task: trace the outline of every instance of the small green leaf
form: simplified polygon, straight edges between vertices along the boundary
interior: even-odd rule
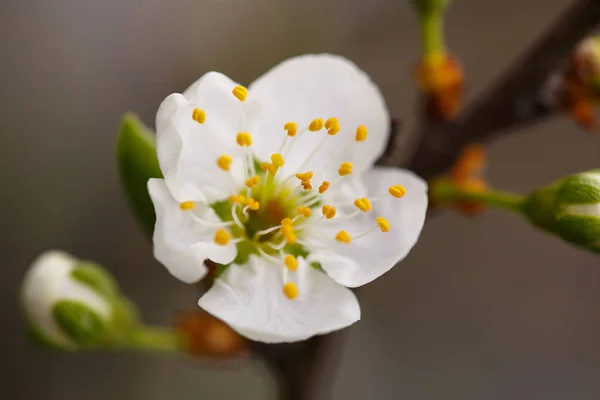
[[[111,301],[118,296],[118,286],[114,278],[105,271],[99,266],[89,262],[83,262],[71,271],[71,276],[78,281],[92,289],[104,297],[107,301]]]
[[[147,183],[150,178],[163,178],[157,156],[154,136],[151,130],[144,125],[134,114],[128,113],[123,117],[117,143],[117,160],[121,181],[130,206],[147,234],[152,235],[156,218],[153,204],[148,193]]]
[[[79,345],[84,346],[93,346],[105,342],[107,338],[107,331],[105,323],[101,317],[87,306],[81,302],[70,300],[60,300],[53,306],[52,311],[55,320],[62,330]]]

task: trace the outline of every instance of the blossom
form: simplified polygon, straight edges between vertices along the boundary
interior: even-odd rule
[[[331,55],[306,55],[290,59],[275,67],[246,88],[219,73],[208,72],[181,94],[172,94],[162,102],[156,117],[158,159],[165,179],[152,179],[147,183],[157,216],[154,237],[154,255],[176,278],[189,283],[200,280],[208,272],[203,262],[208,259],[220,265],[213,286],[199,299],[199,305],[249,339],[267,342],[297,341],[343,328],[360,319],[360,307],[350,287],[357,287],[372,281],[389,270],[408,253],[417,240],[423,225],[427,206],[426,183],[409,171],[372,166],[385,149],[389,133],[389,114],[380,91],[367,75],[346,59]]]

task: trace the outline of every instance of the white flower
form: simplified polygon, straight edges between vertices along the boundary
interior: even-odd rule
[[[250,339],[267,342],[297,341],[345,327],[360,319],[360,308],[352,291],[346,288],[364,285],[386,272],[407,254],[417,240],[424,222],[427,205],[426,183],[410,172],[398,169],[373,167],[388,141],[389,116],[381,93],[367,75],[345,58],[329,55],[305,55],[285,61],[245,88],[219,73],[207,73],[181,94],[172,94],[163,101],[157,114],[157,152],[164,179],[151,179],[148,184],[157,214],[154,242],[155,256],[176,277],[186,282],[195,282],[206,274],[205,259],[226,265],[212,287],[199,301],[200,306]]]
[[[112,308],[105,299],[90,287],[77,279],[73,272],[77,270],[80,261],[65,253],[58,251],[48,251],[39,256],[32,264],[24,279],[21,290],[21,299],[26,317],[31,329],[38,339],[48,344],[67,349],[74,349],[79,346],[78,339],[95,339],[89,337],[85,338],[81,336],[74,338],[68,328],[72,328],[83,334],[96,333],[89,330],[99,327],[96,323],[109,318],[112,312]],[[85,319],[77,320],[81,315],[82,310],[85,314]],[[87,326],[75,326],[80,323]]]

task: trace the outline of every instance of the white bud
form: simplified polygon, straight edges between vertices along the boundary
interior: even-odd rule
[[[21,289],[21,299],[28,322],[36,335],[40,336],[43,341],[62,348],[69,348],[73,349],[78,347],[76,340],[65,331],[57,321],[54,307],[61,301],[66,300],[75,302],[83,306],[101,320],[109,319],[112,312],[112,308],[105,298],[91,287],[74,278],[73,273],[78,267],[79,260],[61,251],[48,251],[39,256],[32,264],[24,279]]]

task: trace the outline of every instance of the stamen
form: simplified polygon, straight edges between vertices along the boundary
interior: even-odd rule
[[[223,229],[219,229],[215,234],[214,239],[215,243],[222,246],[226,245],[230,242],[231,238],[231,236],[227,231]]]
[[[229,171],[230,170],[230,166],[232,162],[232,158],[230,156],[226,155],[221,155],[217,160],[217,162],[216,162],[219,167],[220,168],[225,171]]]
[[[396,198],[400,198],[403,197],[406,193],[406,189],[401,185],[395,185],[389,187],[388,191],[392,196]]]
[[[299,214],[306,218],[310,217],[312,213],[311,209],[307,207],[303,206],[298,206],[297,209],[298,214]]]
[[[308,171],[304,173],[298,173],[294,176],[297,176],[295,177],[302,181],[312,179],[313,175],[314,175],[312,171]]]
[[[368,135],[368,131],[366,127],[363,125],[359,125],[356,131],[355,141],[360,142],[365,141]]]
[[[322,214],[324,215],[326,219],[332,219],[336,214],[336,208],[333,206],[327,205],[323,205],[322,210]]]
[[[382,232],[388,232],[390,229],[390,225],[388,221],[385,218],[381,217],[377,217],[376,220],[376,222],[378,226]]]
[[[246,132],[239,132],[236,137],[236,141],[239,146],[244,147],[248,147],[252,145],[252,138],[250,134]]]
[[[354,205],[359,209],[364,212],[368,212],[371,208],[371,204],[368,198],[362,197],[364,198],[358,198],[354,201]]]
[[[348,244],[350,243],[352,239],[350,235],[346,231],[342,230],[340,230],[335,237],[336,240],[340,242]]]
[[[284,218],[281,222],[281,226],[280,231],[283,235],[285,240],[289,243],[291,244],[295,243],[295,242],[297,238],[294,232],[293,223],[293,221],[289,218]]]
[[[234,194],[230,196],[229,201],[233,203],[237,203],[244,204],[246,201],[246,197],[243,195],[238,195]]]
[[[301,184],[304,190],[311,190],[312,188],[312,186],[310,180],[303,180],[302,179]]]
[[[325,123],[325,127],[329,135],[332,136],[336,135],[339,131],[340,130],[340,126],[339,122],[337,118],[329,118]]]
[[[297,270],[298,266],[298,262],[294,256],[292,255],[287,255],[284,259],[284,263],[287,268],[291,271],[294,272]]]
[[[185,202],[181,202],[179,206],[181,210],[183,210],[185,211],[193,209],[195,207],[195,203],[191,201],[183,201]]]
[[[324,125],[324,123],[323,119],[319,118],[312,120],[311,122],[308,129],[313,132],[314,132],[318,131],[322,129]]]
[[[319,186],[318,190],[321,194],[325,192],[330,186],[330,182],[326,181],[323,181],[321,185]]]
[[[245,185],[249,188],[252,188],[256,186],[260,183],[260,177],[257,175],[254,176],[250,178],[245,181]]]
[[[276,153],[271,155],[271,160],[273,164],[276,168],[279,168],[283,166],[284,164],[284,159],[282,155],[278,153]]]
[[[288,297],[291,300],[295,299],[299,294],[299,292],[297,286],[292,282],[287,282],[283,287],[283,292],[287,298]]]
[[[232,90],[232,94],[242,102],[244,102],[246,100],[248,93],[247,89],[245,87],[241,86],[237,86]]]
[[[259,246],[256,247],[256,248],[259,253],[264,257],[270,260],[275,263],[279,264],[281,261],[281,260],[268,254]]]
[[[190,217],[197,223],[206,227],[220,228],[230,226],[234,224],[234,222],[232,221],[225,222],[219,221],[220,222],[206,220],[192,213],[189,213]]]
[[[237,210],[238,204],[234,204],[232,207],[231,212],[232,218],[237,226],[243,229],[245,229],[244,225],[242,223],[239,218],[237,214]]]
[[[193,112],[192,113],[192,119],[201,124],[204,124],[206,116],[205,111],[199,108],[194,108]]]
[[[284,129],[289,137],[292,137],[296,136],[298,129],[298,127],[296,123],[294,122],[289,122],[284,125]]]
[[[254,199],[250,197],[246,200],[247,207],[255,211],[259,209],[260,207],[260,203]]]
[[[351,174],[353,169],[353,164],[349,162],[343,162],[340,166],[338,170],[338,174],[341,176],[345,176]]]

